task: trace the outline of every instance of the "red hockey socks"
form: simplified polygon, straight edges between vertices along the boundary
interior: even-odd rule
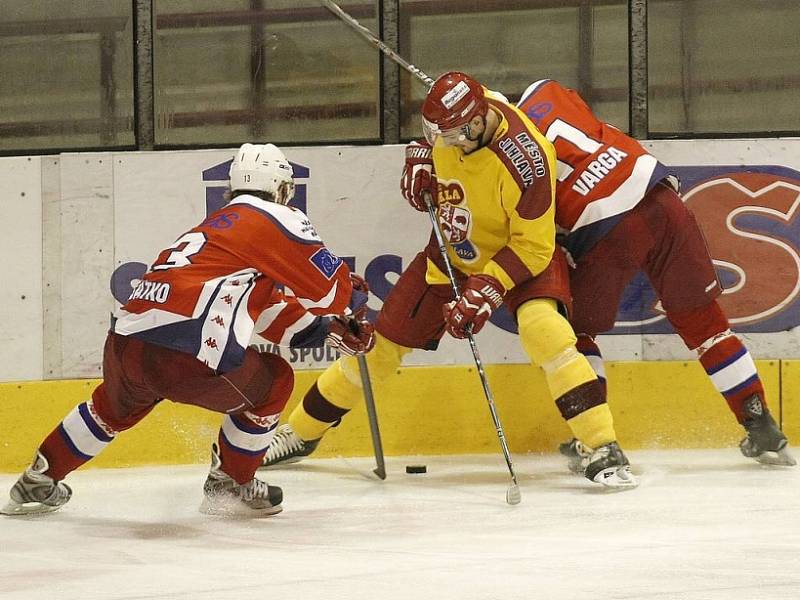
[[[41,445],[40,450],[49,463],[49,467],[45,474],[57,481],[62,480],[66,475],[79,467],[97,455],[113,440],[117,433],[100,418],[95,409],[91,399],[75,407],[64,419],[47,437]]]
[[[724,397],[740,424],[745,420],[744,405],[745,400],[755,394],[761,399],[763,405],[767,406],[763,386],[759,377],[752,357],[742,343],[733,333],[728,330],[716,336],[697,348],[701,363],[717,389]]]

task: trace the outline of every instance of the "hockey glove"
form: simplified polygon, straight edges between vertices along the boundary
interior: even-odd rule
[[[401,191],[403,196],[412,207],[421,212],[427,212],[427,207],[424,196],[428,192],[434,202],[437,195],[437,180],[433,171],[432,148],[426,141],[422,140],[417,142],[412,142],[406,146],[405,155],[405,163],[401,180]]]
[[[333,317],[328,326],[328,333],[325,340],[326,344],[336,349],[343,355],[351,356],[365,354],[373,348],[375,344],[374,326],[366,318],[366,305],[351,316],[341,316]]]
[[[483,274],[469,276],[463,287],[461,298],[457,301],[453,301],[442,306],[447,332],[454,337],[461,339],[467,337],[468,332],[478,333],[483,327],[493,312],[502,304],[505,293],[505,289],[500,282],[493,277]]]

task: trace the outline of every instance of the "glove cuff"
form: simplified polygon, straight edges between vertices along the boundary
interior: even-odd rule
[[[506,291],[503,285],[493,276],[486,274],[477,274],[472,276],[468,279],[474,280],[473,282],[468,281],[468,286],[478,292],[492,304],[493,309],[497,309],[503,302]]]
[[[406,159],[430,159],[432,156],[432,147],[427,142],[423,144],[418,142],[412,142],[406,146],[405,151]]]

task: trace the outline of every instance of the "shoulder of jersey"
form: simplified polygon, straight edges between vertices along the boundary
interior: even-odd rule
[[[539,91],[548,84],[555,84],[550,86],[551,88],[556,87],[562,87],[557,81],[550,79],[543,79],[536,81],[529,85],[522,94],[518,103],[517,102],[518,107],[530,97]]]
[[[234,198],[228,205],[232,207],[239,206],[246,206],[255,210],[260,213],[290,237],[302,242],[310,242],[321,243],[321,239],[306,214],[295,208],[263,200],[254,196],[246,194]]]
[[[504,102],[509,103],[508,99],[505,95],[498,91],[485,88],[485,93],[487,97]]]

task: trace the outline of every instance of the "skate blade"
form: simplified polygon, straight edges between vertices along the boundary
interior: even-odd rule
[[[43,514],[49,513],[58,510],[63,505],[53,506],[37,503],[27,503],[21,504],[11,500],[7,504],[0,509],[0,514],[8,516],[17,516]]]
[[[232,518],[264,518],[276,515],[284,510],[281,504],[261,509],[256,509],[250,508],[237,499],[230,501],[210,500],[205,497],[199,508],[200,513],[213,516],[220,516]]]
[[[631,471],[628,465],[621,467],[610,467],[599,472],[595,476],[593,481],[601,484],[609,488],[621,490],[628,489],[633,489],[639,485],[639,481]]]
[[[789,453],[786,447],[776,452],[766,452],[754,458],[756,461],[761,464],[773,466],[796,466],[797,463],[793,456]]]

